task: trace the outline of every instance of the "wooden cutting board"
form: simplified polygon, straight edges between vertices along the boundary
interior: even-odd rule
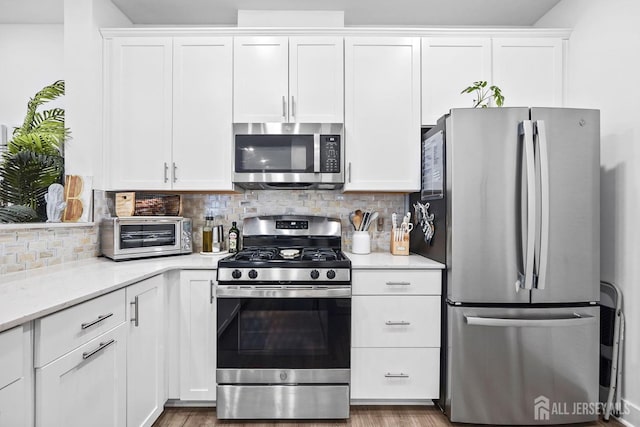
[[[83,181],[82,176],[74,175],[67,175],[65,178],[65,188],[64,192],[67,205],[64,211],[62,221],[65,222],[77,222],[81,217],[84,210],[83,203],[80,197],[82,194],[84,184]]]

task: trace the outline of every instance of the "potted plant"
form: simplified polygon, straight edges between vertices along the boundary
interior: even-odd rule
[[[492,85],[487,88],[487,81],[477,81],[463,90],[460,94],[469,93],[473,93],[475,97],[472,108],[487,108],[491,99],[493,99],[497,107],[501,107],[504,102],[504,97],[500,88],[496,85]]]
[[[69,130],[64,127],[64,108],[54,108],[38,112],[39,107],[48,102],[64,95],[65,85],[63,79],[43,88],[29,101],[26,116],[21,127],[15,128],[7,150],[0,159],[0,222],[31,222],[44,221],[46,217],[46,206],[44,198],[49,186],[54,183],[62,183],[64,172],[63,144],[69,135]]]

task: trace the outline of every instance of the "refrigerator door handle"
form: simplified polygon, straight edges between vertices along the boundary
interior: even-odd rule
[[[539,239],[540,247],[539,259],[536,288],[539,289],[545,289],[548,258],[549,242],[549,226],[550,210],[549,206],[550,202],[549,188],[549,168],[548,145],[544,120],[537,120],[535,123],[535,135],[537,136],[539,152],[540,182],[540,235]]]
[[[535,168],[534,149],[533,122],[529,120],[524,120],[520,126],[520,133],[523,137],[523,145],[526,161],[527,207],[526,230],[526,242],[523,241],[523,263],[524,275],[519,278],[516,285],[523,289],[530,290],[533,288],[534,270],[535,235],[536,223],[536,184],[535,180],[536,174]]]
[[[534,319],[528,318],[503,318],[489,317],[469,316],[465,315],[465,320],[468,325],[498,327],[559,327],[582,326],[586,324],[592,323],[598,320],[595,316],[573,314],[575,315],[568,317]]]

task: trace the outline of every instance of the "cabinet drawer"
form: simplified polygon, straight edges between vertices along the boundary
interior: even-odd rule
[[[436,296],[353,296],[352,301],[352,347],[440,347],[440,297]]]
[[[440,348],[353,348],[352,352],[351,375],[351,399],[428,399],[437,398],[439,393],[439,366]]]
[[[21,326],[0,333],[0,389],[17,380],[23,376],[23,363],[25,356],[23,342],[23,327]]]
[[[353,295],[441,295],[441,270],[353,270],[353,276],[352,291]]]
[[[40,367],[100,335],[125,321],[125,290],[121,289],[48,316],[36,321],[35,334],[35,367]]]

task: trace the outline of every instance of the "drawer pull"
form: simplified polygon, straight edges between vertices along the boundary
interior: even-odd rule
[[[90,322],[84,323],[81,324],[81,329],[86,329],[112,316],[113,316],[113,312],[108,314],[98,316],[98,318]]]
[[[134,326],[137,327],[139,326],[139,297],[135,295],[134,299],[135,300],[129,304],[134,307],[134,313],[130,320],[132,322],[134,322]]]
[[[91,357],[101,351],[115,342],[115,339],[112,339],[106,342],[100,342],[99,347],[89,352],[84,352],[82,355],[83,359],[87,359]]]
[[[386,321],[385,324],[389,326],[407,326],[411,324],[410,322],[406,321]]]
[[[385,376],[387,378],[409,378],[409,375],[404,373],[392,374],[394,373],[386,373]]]
[[[409,282],[386,282],[386,285],[389,286],[409,286],[412,284]]]

